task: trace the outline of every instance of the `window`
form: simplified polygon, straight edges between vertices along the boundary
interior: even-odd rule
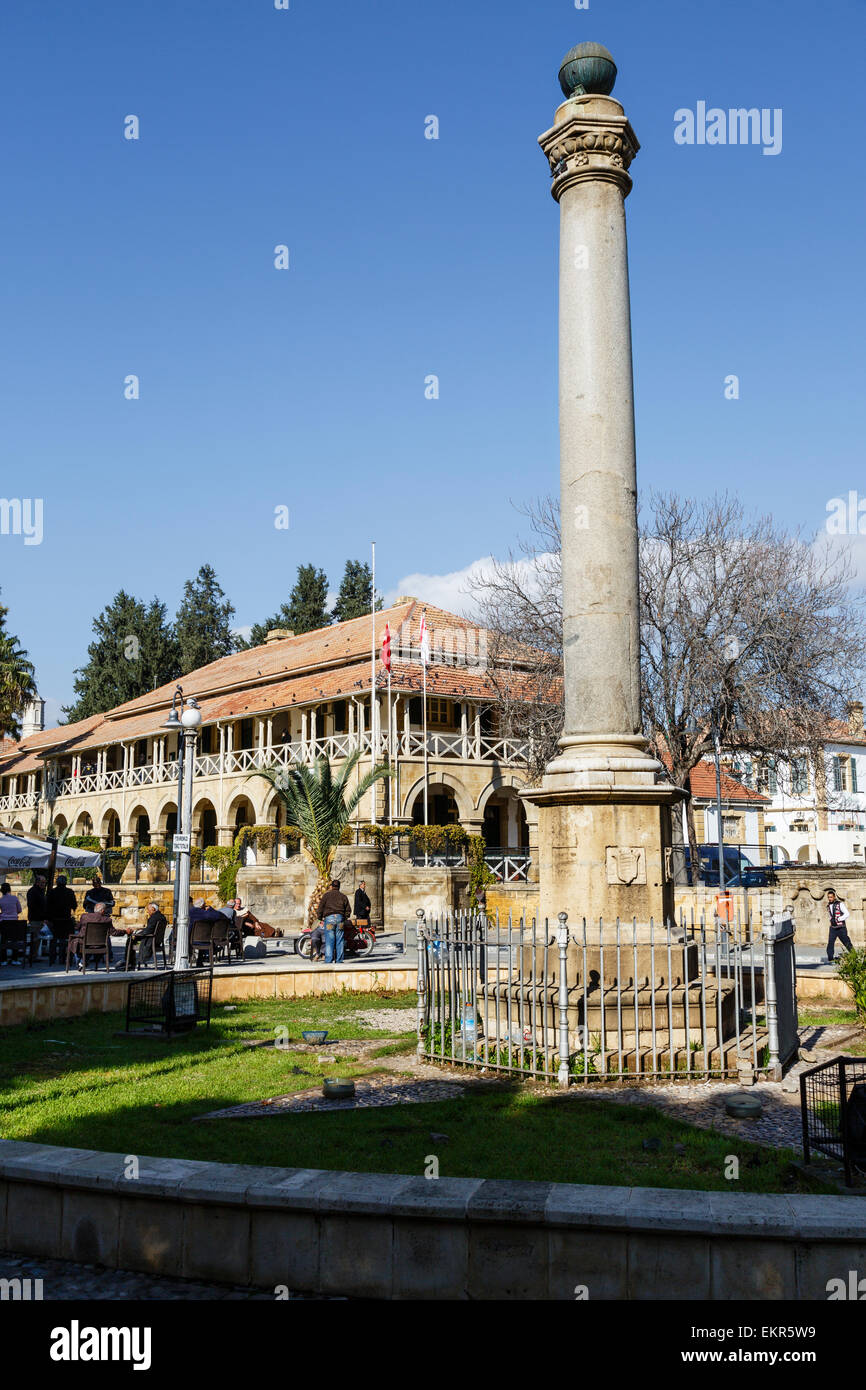
[[[857,792],[858,788],[856,758],[846,755],[834,755],[832,759],[831,774],[833,791],[838,792],[848,791]]]
[[[793,760],[792,769],[792,790],[794,795],[808,795],[809,787],[808,759],[804,757],[798,757]]]
[[[427,707],[428,724],[443,726],[448,726],[452,725],[451,706],[451,701],[440,697],[428,697]]]
[[[335,734],[341,734],[346,732],[347,728],[347,705],[346,701],[334,702],[333,709],[333,725]]]
[[[759,789],[770,795],[775,795],[778,789],[778,780],[775,762],[773,759],[769,759],[765,763],[761,764],[759,772]]]

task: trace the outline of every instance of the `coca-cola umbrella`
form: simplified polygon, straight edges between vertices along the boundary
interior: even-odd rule
[[[90,868],[99,864],[100,857],[99,853],[71,847],[52,841],[0,831],[0,872],[4,873],[27,869],[47,869],[53,865],[58,869]],[[56,859],[51,858],[56,851]]]

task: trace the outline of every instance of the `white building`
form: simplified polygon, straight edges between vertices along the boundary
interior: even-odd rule
[[[866,739],[862,702],[853,702],[849,708],[848,724],[834,720],[816,766],[807,755],[786,762],[739,753],[730,758],[731,775],[770,798],[763,815],[766,844],[774,849],[773,859],[832,864],[866,861]]]

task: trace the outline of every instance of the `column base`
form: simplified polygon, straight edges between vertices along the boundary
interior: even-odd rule
[[[642,923],[674,921],[674,886],[670,870],[671,809],[683,799],[683,791],[669,784],[633,779],[610,768],[610,783],[571,782],[557,774],[552,765],[540,788],[526,790],[520,795],[538,809],[539,915],[553,925],[561,911],[567,912],[570,925],[576,926],[585,918],[597,927],[600,918],[614,939],[617,919]]]

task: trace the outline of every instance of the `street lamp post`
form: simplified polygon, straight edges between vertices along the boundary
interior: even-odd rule
[[[179,791],[178,802],[178,828],[182,843],[176,855],[174,903],[174,963],[176,969],[186,969],[189,963],[189,899],[191,867],[192,798],[197,733],[203,717],[195,697],[188,697],[178,719],[176,706],[178,694],[183,699],[183,691],[179,686],[175,693],[170,714],[164,728],[178,731]]]
[[[720,750],[720,734],[718,721],[714,715],[712,733],[715,770],[715,776],[719,870],[719,889],[720,899],[726,892],[724,857],[724,838],[722,812]]]

